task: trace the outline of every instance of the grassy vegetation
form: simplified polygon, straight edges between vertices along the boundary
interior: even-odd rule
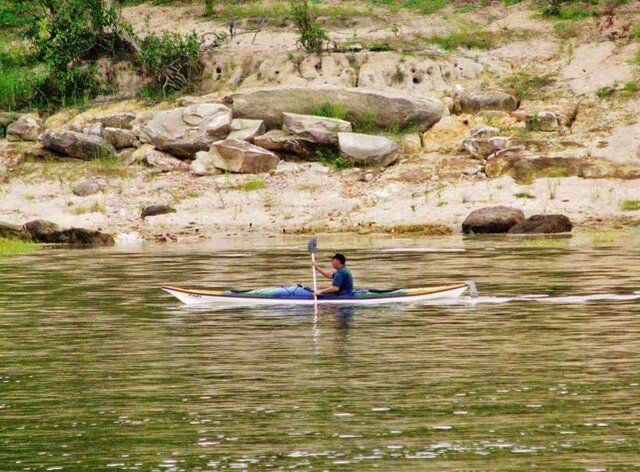
[[[632,99],[636,97],[640,88],[637,81],[630,81],[620,85],[618,82],[614,81],[611,85],[602,87],[596,90],[596,96],[601,99],[617,98],[625,100]]]
[[[554,25],[554,31],[560,38],[564,39],[568,39],[577,37],[580,33],[580,29],[572,22],[559,22]]]
[[[539,98],[544,95],[544,88],[550,86],[555,82],[555,75],[550,73],[542,74],[534,74],[526,72],[517,72],[519,73],[512,74],[502,80],[501,84],[512,89],[519,100]]]
[[[126,177],[128,174],[128,167],[120,161],[117,156],[111,155],[100,155],[90,163],[90,170],[98,174],[117,177]]]
[[[640,200],[623,200],[625,201],[620,202],[619,206],[622,211],[635,211],[640,210]]]
[[[237,187],[238,189],[247,192],[260,190],[265,188],[265,181],[261,178],[258,178],[241,183]]]
[[[353,164],[349,161],[340,156],[339,152],[335,149],[327,147],[327,148],[317,150],[317,155],[320,161],[321,162],[337,170],[342,169],[353,167]]]
[[[516,196],[514,197],[521,199],[535,199],[535,196],[527,192],[519,192],[513,195]]]
[[[341,104],[337,103],[326,102],[313,109],[312,113],[313,115],[318,116],[338,119],[345,120],[349,121],[349,115],[345,108]]]
[[[437,45],[445,50],[454,50],[463,47],[470,49],[491,49],[496,43],[496,34],[481,30],[463,31],[457,32],[444,36],[434,35],[427,39],[428,41]]]
[[[73,214],[80,215],[90,213],[105,213],[106,209],[104,205],[99,202],[94,202],[93,204],[87,207],[77,207],[73,209]]]
[[[338,119],[349,121],[352,125],[354,132],[358,133],[369,134],[373,133],[388,137],[397,141],[403,136],[407,134],[420,132],[422,130],[412,122],[407,122],[402,125],[398,122],[393,122],[382,128],[377,124],[377,118],[374,111],[360,114],[355,114],[347,111],[345,107],[339,103],[325,102],[313,109],[311,113],[312,115]]]
[[[592,7],[590,7],[588,2],[583,2],[577,1],[567,2],[566,6],[561,5],[561,1],[550,1],[548,6],[544,7],[541,12],[543,17],[565,20],[573,20],[571,21],[581,20],[598,15],[598,10]],[[555,4],[559,4],[559,6],[552,6]]]
[[[39,244],[28,241],[25,241],[13,239],[0,238],[0,257],[5,256],[23,254],[31,253],[37,251],[42,247]]]

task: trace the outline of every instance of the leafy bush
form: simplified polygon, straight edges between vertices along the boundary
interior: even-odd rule
[[[314,16],[310,6],[307,0],[290,0],[291,12],[294,21],[298,29],[300,36],[299,41],[303,48],[308,52],[320,52],[324,41],[328,39],[326,32],[322,26],[317,21]]]
[[[183,89],[195,78],[201,74],[202,70],[200,49],[203,43],[202,37],[195,32],[185,35],[175,32],[164,32],[160,35],[150,35],[145,38],[142,44],[142,50],[139,59],[145,70],[154,80],[153,87],[162,90],[162,94],[166,95],[168,89],[172,91]]]

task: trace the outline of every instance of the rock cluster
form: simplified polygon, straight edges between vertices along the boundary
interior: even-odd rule
[[[0,222],[0,237],[7,238],[12,238],[48,244],[64,244],[78,246],[110,246],[115,243],[114,238],[109,234],[82,228],[75,228],[61,229],[57,224],[44,220],[33,220],[21,226]]]
[[[161,172],[183,171],[190,170],[197,175],[209,175],[219,171],[243,173],[269,172],[276,168],[281,159],[325,160],[332,163],[339,157],[356,166],[386,166],[396,161],[400,154],[417,155],[421,150],[420,136],[403,140],[401,149],[394,141],[381,136],[353,133],[353,124],[348,120],[315,115],[317,108],[327,103],[336,104],[351,118],[367,117],[371,125],[381,128],[410,125],[421,130],[428,128],[449,113],[446,106],[437,99],[421,98],[357,89],[322,87],[310,88],[291,87],[233,94],[222,99],[183,100],[183,106],[141,113],[128,111],[100,112],[87,116],[70,114],[62,119],[50,119],[45,123],[36,115],[4,114],[0,118],[6,127],[8,140],[39,142],[43,149],[59,155],[85,160],[108,158],[118,160],[125,164],[141,163]]]
[[[476,234],[487,233],[492,234],[499,233],[522,234],[541,234],[571,232],[573,225],[569,218],[564,215],[558,215],[554,214],[546,215],[534,215],[526,219],[524,213],[519,209],[503,206],[495,206],[482,208],[475,210],[468,215],[462,224],[462,229],[465,234]]]

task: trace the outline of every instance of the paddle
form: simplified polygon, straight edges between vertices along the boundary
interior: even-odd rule
[[[317,249],[317,239],[314,237],[309,240],[307,246],[308,250],[311,254],[312,264],[315,264],[315,253]],[[313,282],[314,298],[315,303],[314,305],[315,311],[317,314],[317,297],[315,293],[317,289],[317,279],[315,266],[312,268]]]

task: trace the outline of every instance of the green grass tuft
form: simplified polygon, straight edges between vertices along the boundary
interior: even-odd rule
[[[22,254],[26,254],[34,252],[40,249],[41,247],[39,244],[28,241],[23,241],[15,239],[10,239],[0,238],[0,256],[5,256]]]
[[[513,195],[517,198],[524,199],[535,199],[535,196],[527,192],[519,192]]]
[[[258,178],[253,180],[252,180],[239,184],[237,188],[240,190],[247,192],[253,191],[260,190],[265,188],[265,184],[264,179]]]
[[[317,116],[346,120],[348,116],[348,112],[346,110],[341,104],[337,103],[326,102],[321,105],[317,107],[313,110],[311,114]]]
[[[128,170],[125,164],[119,160],[117,156],[113,155],[101,155],[91,162],[90,168],[94,173],[110,176],[124,177],[128,175]]]
[[[625,201],[620,202],[619,206],[622,211],[635,211],[640,210],[640,200],[623,200]]]

